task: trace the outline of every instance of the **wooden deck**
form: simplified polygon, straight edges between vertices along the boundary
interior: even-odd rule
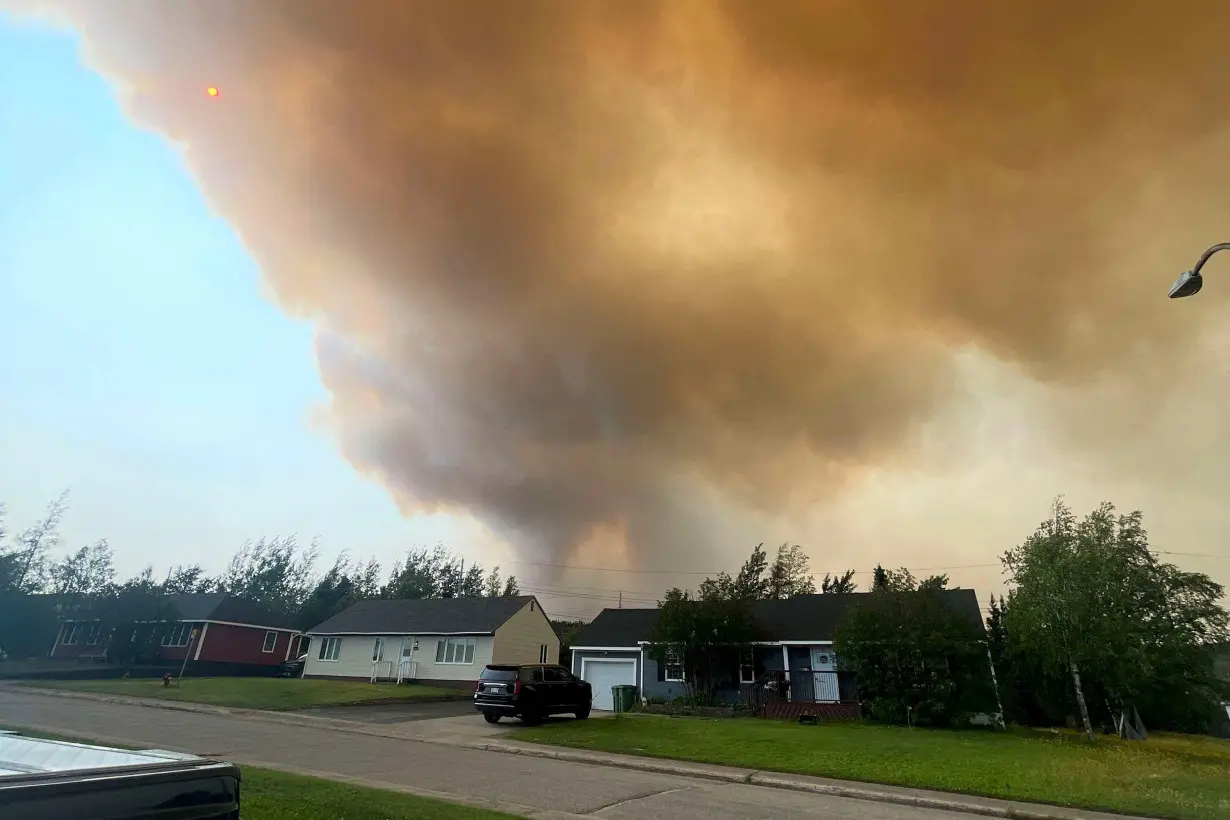
[[[856,720],[861,718],[861,705],[856,702],[822,702],[790,701],[779,699],[773,699],[761,706],[759,716],[767,719],[788,720],[795,720],[804,715],[814,716],[822,721]]]

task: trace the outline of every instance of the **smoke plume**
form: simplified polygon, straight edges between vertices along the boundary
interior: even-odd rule
[[[319,371],[333,399],[324,416],[348,459],[386,485],[407,511],[464,510],[506,537],[530,560],[567,562],[589,538],[620,539],[636,565],[675,549],[687,562],[706,552],[684,514],[693,492],[771,517],[800,515],[871,473],[919,468],[918,439],[963,405],[972,389],[960,357],[977,356],[1047,391],[1118,391],[1097,423],[1082,432],[1090,404],[1050,404],[1039,422],[1071,451],[1108,455],[1116,447],[1099,437],[1135,430],[1194,377],[1181,352],[1200,342],[1230,283],[1181,306],[1164,301],[1165,287],[1228,223],[1227,2],[1023,2],[862,0],[595,2],[468,0],[218,0],[211,2],[57,0],[47,4],[84,33],[94,64],[120,84],[133,117],[181,144],[204,193],[254,253],[279,304],[317,322]],[[1041,518],[1050,497],[1029,499]]]

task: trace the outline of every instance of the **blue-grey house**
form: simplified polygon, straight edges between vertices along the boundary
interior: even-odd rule
[[[834,634],[850,607],[870,593],[804,595],[782,600],[754,601],[751,611],[762,639],[736,656],[732,651],[727,679],[719,684],[718,697],[728,702],[743,702],[755,688],[764,687],[781,672],[789,683],[786,691],[790,700],[817,703],[832,703],[858,700],[854,680],[846,673],[839,673],[833,647]],[[655,609],[605,609],[572,639],[572,673],[592,683],[595,709],[611,709],[611,686],[636,685],[641,698],[671,700],[686,695],[683,667],[668,654],[660,664],[649,649],[650,637],[659,613]],[[981,612],[974,589],[945,590],[949,605],[982,628]]]

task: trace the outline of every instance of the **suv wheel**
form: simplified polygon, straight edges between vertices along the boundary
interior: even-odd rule
[[[486,722],[492,724],[496,724],[500,721],[501,715],[495,712],[487,711],[482,713]]]
[[[587,719],[590,715],[591,710],[589,706],[584,707],[580,708],[575,712],[575,717],[579,720],[583,720]]]

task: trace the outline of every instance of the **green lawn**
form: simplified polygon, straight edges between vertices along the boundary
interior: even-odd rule
[[[466,697],[457,690],[419,685],[372,684],[365,682],[275,678],[185,678],[179,686],[164,687],[160,679],[135,679],[32,681],[27,684],[36,687],[190,702],[230,707],[269,710],[291,710],[319,706],[437,697]]]
[[[439,801],[401,793],[357,786],[256,768],[242,767],[241,806],[243,820],[402,820],[510,820],[514,815]]]
[[[511,739],[611,752],[686,760],[771,771],[787,772],[1188,820],[1230,817],[1230,742],[1197,736],[1157,735],[1142,743],[1101,737],[1095,745],[1072,733],[1020,730],[1010,732],[915,730],[864,723],[811,726],[756,719],[718,720],[629,715],[614,719],[563,722],[513,731]]]
[[[513,815],[449,803],[402,793],[357,786],[316,778],[287,774],[272,770],[243,766],[241,770],[241,808],[243,820],[403,820],[511,820]],[[93,741],[24,730],[19,727],[3,727],[13,729],[27,736],[86,743]]]

